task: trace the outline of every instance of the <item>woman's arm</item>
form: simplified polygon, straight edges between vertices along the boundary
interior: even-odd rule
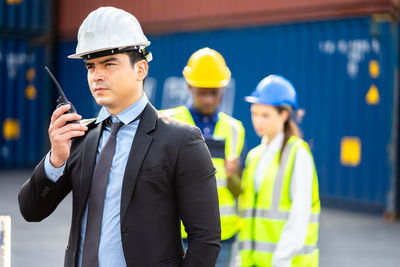
[[[312,158],[308,151],[304,147],[299,147],[296,153],[292,175],[290,189],[290,195],[292,202],[291,211],[290,209],[288,220],[283,229],[280,241],[278,243],[273,258],[273,267],[290,267],[290,264],[293,257],[304,245],[311,213],[312,199],[313,171],[314,167]]]

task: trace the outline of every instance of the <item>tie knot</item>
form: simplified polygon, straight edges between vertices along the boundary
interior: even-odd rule
[[[112,122],[111,117],[109,117],[106,121],[106,125],[111,127],[111,134],[112,136],[116,136],[116,134],[121,126],[123,125],[123,122],[119,121],[121,122]]]

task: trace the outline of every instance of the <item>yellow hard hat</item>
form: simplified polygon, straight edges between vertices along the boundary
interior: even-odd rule
[[[195,87],[206,88],[213,88],[224,87],[230,82],[231,73],[229,69],[226,65],[225,61],[221,54],[214,50],[209,48],[203,48],[193,53],[190,58],[187,65],[182,72],[188,84]]]

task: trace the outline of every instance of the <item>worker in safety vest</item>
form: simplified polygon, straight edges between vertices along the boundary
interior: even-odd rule
[[[212,157],[213,163],[216,169],[216,174],[220,208],[222,248],[217,261],[216,266],[229,266],[230,262],[232,247],[238,230],[238,225],[239,219],[236,206],[236,199],[240,190],[240,182],[241,168],[244,164],[244,155],[243,150],[245,138],[245,132],[241,122],[222,112],[218,108],[222,99],[223,93],[231,78],[231,73],[225,62],[221,54],[214,50],[209,48],[204,48],[195,52],[190,58],[187,65],[183,70],[183,74],[188,85],[189,90],[192,95],[192,102],[186,106],[182,106],[164,111],[167,114],[175,118],[200,128],[204,136]],[[191,240],[182,226],[182,238]],[[242,157],[243,164],[239,164]]]
[[[243,225],[239,234],[240,266],[285,267],[318,267],[319,251],[317,246],[320,208],[317,175],[312,155],[306,142],[299,137],[298,128],[290,118],[297,108],[296,91],[290,82],[281,76],[271,74],[260,82],[251,96],[245,97],[246,101],[252,103],[251,108],[252,123],[256,132],[262,139],[262,143],[250,151],[247,157],[241,185],[242,192],[239,198],[239,208]]]

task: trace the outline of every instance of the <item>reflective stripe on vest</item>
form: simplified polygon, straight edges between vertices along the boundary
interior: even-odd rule
[[[237,212],[235,207],[229,206],[220,206],[219,208],[220,212],[220,216],[225,216],[236,215]]]
[[[272,210],[259,209],[255,208],[256,209],[247,209],[240,213],[241,217],[246,218],[256,217],[261,218],[267,219],[282,220],[287,220],[289,215],[289,212],[285,212]],[[319,214],[312,214],[311,213],[309,222],[319,222]]]
[[[226,187],[227,185],[227,180],[225,179],[216,179],[217,185],[217,187]]]
[[[239,244],[239,249],[242,250],[256,250],[265,252],[272,253],[275,251],[277,244],[265,242],[247,240],[245,241],[240,241]],[[315,245],[306,245],[308,246],[303,246],[301,250],[300,250],[295,254],[300,255],[304,255],[313,253],[318,247]]]
[[[221,131],[219,126],[223,124],[227,125],[224,127],[229,127],[230,129],[231,137],[226,141],[230,142],[230,146],[226,149],[227,153],[226,154],[228,158],[231,157],[239,157],[242,149],[243,148],[244,136],[244,130],[242,126],[237,123],[237,121],[224,113],[220,112],[218,115],[219,119],[219,123],[217,123],[214,135],[219,136],[223,134],[219,133],[220,132],[224,132],[223,130]],[[223,137],[225,136],[220,136]]]
[[[279,162],[279,152],[275,157],[271,163],[267,168],[264,179],[272,179],[267,183],[263,182],[257,196],[254,189],[254,173],[261,155],[263,151],[260,146],[250,151],[246,163],[246,167],[242,181],[243,189],[246,191],[241,195],[239,205],[242,218],[243,224],[239,237],[240,246],[241,266],[263,266],[267,267],[272,266],[272,260],[274,252],[282,230],[289,216],[290,208],[291,204],[290,199],[290,180],[297,148],[303,146],[309,151],[305,143],[297,138],[293,137],[288,140]],[[318,187],[315,169],[314,167],[313,190],[313,199],[311,212],[306,240],[302,248],[292,260],[292,266],[308,266],[313,267],[318,266],[318,259],[319,251],[317,248],[319,214],[320,206],[318,194]],[[270,186],[271,190],[267,190],[266,186]]]
[[[221,224],[221,239],[224,240],[231,238],[238,232],[238,228],[239,218],[237,212],[235,199],[227,188],[227,180],[225,172],[224,159],[213,158],[213,163],[217,171],[216,174],[216,179],[218,190],[220,208]],[[225,139],[225,153],[226,157],[239,157],[243,147],[244,141],[244,127],[236,120],[224,113],[220,112],[218,114],[218,120],[213,135],[216,138],[221,138]],[[195,126],[195,124],[189,110],[184,105],[176,108],[163,111],[161,112],[177,119]],[[187,235],[182,225],[182,237],[186,239]]]

